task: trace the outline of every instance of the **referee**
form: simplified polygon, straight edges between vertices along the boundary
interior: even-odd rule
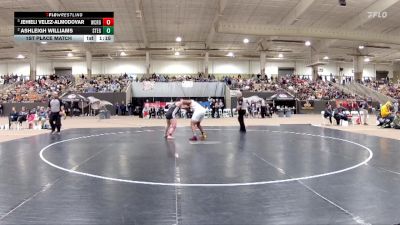
[[[64,105],[60,98],[59,100],[58,93],[53,91],[52,98],[49,102],[48,107],[49,107],[51,112],[50,111],[49,120],[52,131],[51,134],[55,134],[57,127],[57,134],[59,134],[61,129],[61,117],[64,113]]]
[[[238,93],[237,96],[237,103],[238,119],[240,126],[240,132],[246,132],[246,130],[244,120],[244,116],[246,113],[246,108],[248,107],[247,103],[243,98],[242,93]]]

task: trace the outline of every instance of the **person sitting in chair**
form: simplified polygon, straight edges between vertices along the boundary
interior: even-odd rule
[[[25,107],[22,107],[20,112],[18,113],[18,117],[17,121],[18,121],[21,126],[23,124],[21,123],[27,121],[28,112],[27,112]]]
[[[12,107],[12,110],[9,116],[9,130],[11,127],[12,122],[17,122],[18,120],[18,116],[19,116],[18,112],[17,112],[15,107]]]
[[[47,117],[47,113],[44,107],[40,107],[40,109],[37,113],[38,120],[41,126],[41,129],[45,129],[45,125],[48,115]]]
[[[341,103],[339,106],[339,107],[334,110],[334,117],[337,123],[337,125],[340,125],[340,120],[348,121],[348,119],[346,115],[345,116],[344,111],[346,111],[346,108],[343,107]]]
[[[30,110],[27,116],[28,125],[29,129],[35,129],[35,128],[37,125],[37,119],[36,110],[35,108],[31,110]]]

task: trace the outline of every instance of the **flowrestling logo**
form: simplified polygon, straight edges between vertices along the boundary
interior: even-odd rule
[[[372,19],[375,18],[383,19],[387,18],[388,14],[386,11],[384,12],[367,12],[368,16],[368,18]]]

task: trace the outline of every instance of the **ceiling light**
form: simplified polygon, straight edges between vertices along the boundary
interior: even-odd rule
[[[181,42],[182,40],[183,39],[179,36],[177,37],[176,38],[176,42]]]
[[[226,56],[230,57],[234,57],[234,53],[233,52],[229,52]]]
[[[243,43],[247,44],[248,42],[249,44],[249,39],[245,38],[244,40],[243,38]]]
[[[364,49],[364,47],[365,46],[361,45],[357,48],[362,49]]]
[[[281,58],[283,58],[283,54],[281,53],[279,53],[278,57]]]
[[[306,46],[310,46],[311,44],[311,42],[310,41],[306,41],[305,44]]]
[[[365,57],[364,62],[370,62],[370,58],[366,58]]]
[[[177,50],[174,54],[175,56],[179,56],[180,54]]]
[[[41,44],[47,44],[47,42],[41,42]]]
[[[120,54],[120,56],[126,56],[127,55],[123,50]]]
[[[330,58],[328,56],[323,56],[325,57],[322,59],[327,60]]]
[[[72,53],[68,53],[67,55],[68,57],[72,57],[74,55]]]
[[[16,57],[19,59],[24,59],[26,57],[24,56],[21,54],[20,54]]]

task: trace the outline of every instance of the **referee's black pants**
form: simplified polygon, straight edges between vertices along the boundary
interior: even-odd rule
[[[52,131],[54,132],[56,129],[57,127],[57,132],[60,132],[61,126],[61,117],[59,112],[51,112],[50,117],[49,115],[49,120]]]
[[[241,110],[238,111],[238,119],[240,126],[240,131],[245,132],[246,132],[246,130],[244,122],[244,115],[246,114],[246,110],[241,109]]]
[[[265,118],[266,114],[266,106],[261,106],[261,117],[264,118]]]

